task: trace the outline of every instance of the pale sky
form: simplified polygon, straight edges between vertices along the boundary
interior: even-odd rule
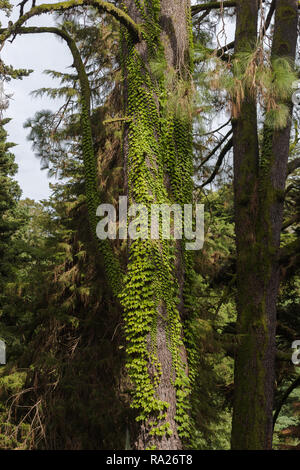
[[[31,143],[27,141],[28,129],[24,129],[23,125],[27,118],[34,116],[35,112],[44,109],[57,110],[60,101],[51,101],[47,98],[34,98],[29,95],[31,91],[42,87],[55,86],[54,80],[41,72],[46,69],[51,69],[63,71],[72,64],[72,58],[66,45],[52,34],[36,34],[34,35],[26,35],[17,37],[13,43],[7,43],[1,53],[1,57],[7,65],[12,65],[16,68],[25,68],[35,70],[30,76],[21,80],[13,80],[4,86],[7,93],[13,93],[13,98],[10,102],[9,109],[5,112],[4,117],[9,117],[13,119],[6,127],[10,141],[19,144],[13,149],[19,169],[17,178],[23,192],[22,198],[28,197],[37,200],[46,198],[50,195],[49,184],[50,180],[47,176],[47,170],[40,171],[40,160],[34,156],[34,152],[31,148]],[[51,15],[41,15],[40,17],[31,19],[25,25],[52,25]],[[8,23],[4,13],[0,11],[0,20],[3,28]],[[12,4],[17,4],[20,0],[14,0]],[[56,3],[52,0],[48,3]],[[13,21],[16,16],[12,16]]]

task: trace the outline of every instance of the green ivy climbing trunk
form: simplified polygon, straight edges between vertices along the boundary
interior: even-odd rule
[[[127,121],[125,125],[123,146],[126,180],[126,191],[130,203],[140,203],[150,209],[150,204],[181,204],[191,202],[192,192],[192,139],[190,110],[191,104],[191,78],[192,64],[191,57],[190,4],[189,0],[177,0],[173,2],[165,0],[125,0],[125,9],[137,24],[144,23],[143,40],[136,44],[127,31],[123,30],[122,56],[124,79],[124,111]],[[184,441],[189,437],[189,401],[190,385],[188,375],[187,355],[183,340],[182,320],[184,309],[184,286],[188,262],[182,243],[162,239],[161,234],[159,240],[131,240],[128,245],[128,268],[121,300],[125,314],[125,328],[127,343],[127,367],[132,386],[132,405],[138,415],[133,445],[137,449],[181,449]]]
[[[232,449],[272,449],[272,426],[273,398],[275,379],[275,355],[276,303],[279,286],[279,274],[278,259],[287,163],[289,151],[290,121],[284,129],[276,130],[265,126],[261,154],[259,154],[256,108],[256,100],[252,93],[246,91],[239,116],[234,123],[234,171],[235,213],[237,256],[237,306],[238,314],[237,331],[239,339],[239,346],[235,360],[235,391],[232,436]],[[277,0],[275,27],[272,52],[273,58],[288,57],[294,62],[297,36],[298,1],[294,0]],[[235,53],[246,51],[256,46],[257,37],[258,1],[240,0],[237,4],[237,24],[235,46]]]

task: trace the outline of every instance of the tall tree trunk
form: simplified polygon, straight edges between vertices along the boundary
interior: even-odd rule
[[[239,336],[239,346],[235,362],[235,391],[232,436],[232,449],[272,449],[272,421],[275,367],[276,302],[279,288],[278,259],[287,163],[289,151],[290,121],[284,129],[276,131],[265,126],[261,157],[259,157],[255,98],[247,91],[239,116],[234,125],[234,169],[235,211],[237,258],[237,307],[238,313],[237,332]],[[297,36],[297,14],[298,2],[294,0],[278,0],[276,6],[276,15],[272,54],[273,58],[290,56],[294,61]],[[235,46],[237,52],[249,50],[249,44],[253,47],[256,43],[258,8],[258,1],[240,0],[237,5],[237,25]]]
[[[129,14],[135,22],[144,24],[145,32],[141,42],[135,44],[124,28],[122,55],[124,79],[124,113],[127,119],[124,129],[123,145],[127,191],[129,202],[143,204],[150,210],[150,204],[181,204],[191,202],[192,179],[191,118],[189,113],[191,89],[190,26],[190,2],[186,0],[155,0],[141,1],[125,0],[125,5]],[[128,372],[134,389],[132,406],[137,410],[138,426],[133,446],[138,449],[182,449],[184,439],[188,437],[189,422],[188,403],[190,388],[188,376],[187,357],[182,335],[183,289],[185,273],[184,254],[181,243],[165,241],[160,236],[160,240],[130,240],[129,245],[128,269],[121,300],[125,311],[125,328],[127,340]]]

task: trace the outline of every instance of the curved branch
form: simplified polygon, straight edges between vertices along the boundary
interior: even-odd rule
[[[191,6],[192,16],[194,16],[200,12],[203,11],[217,9],[235,7],[236,5],[236,1],[228,1],[224,0],[226,1],[213,2]],[[300,10],[300,0],[298,3],[298,7]]]
[[[300,214],[298,213],[292,217],[284,222],[282,225],[282,230],[285,230],[294,224],[299,222],[300,220]]]
[[[28,19],[45,13],[58,12],[63,12],[75,7],[82,6],[92,6],[96,8],[101,12],[105,12],[110,14],[129,30],[129,31],[136,39],[140,39],[141,31],[140,26],[135,23],[129,15],[109,2],[102,0],[69,0],[52,4],[44,4],[35,6],[22,16],[13,24],[3,31],[0,40],[2,44],[24,24]]]
[[[86,105],[90,113],[90,89],[88,77],[85,71],[85,68],[76,44],[72,37],[68,33],[65,29],[61,29],[57,27],[34,27],[20,27],[15,30],[16,34],[32,34],[51,33],[56,35],[60,37],[65,40],[69,48],[73,58],[74,62],[74,66],[77,71],[80,84],[81,93],[84,99]],[[0,34],[6,33],[4,28],[0,29]]]
[[[90,108],[91,95],[88,77],[82,60],[75,41],[68,33],[65,29],[60,29],[56,27],[20,27],[14,31],[18,34],[53,33],[66,41],[72,55],[74,61],[73,65],[77,70],[80,87],[81,127],[82,137],[82,150],[84,163],[85,177],[86,199],[90,226],[93,236],[98,244],[99,250],[103,258],[106,274],[110,285],[114,294],[117,295],[120,289],[122,275],[120,266],[111,246],[109,240],[101,240],[96,237],[96,229],[97,223],[96,212],[100,202],[99,194],[97,186],[97,169],[92,134]],[[0,34],[4,31],[0,29]]]
[[[288,388],[285,392],[280,401],[275,411],[273,418],[273,429],[274,429],[276,422],[283,406],[290,395],[296,388],[300,386],[300,375]]]
[[[263,36],[265,35],[270,26],[275,10],[276,4],[276,0],[273,0],[268,13],[263,29]],[[233,41],[222,47],[217,50],[217,56],[221,56],[229,50],[234,49],[235,43],[235,41]]]

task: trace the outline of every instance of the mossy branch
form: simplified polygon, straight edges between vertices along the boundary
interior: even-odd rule
[[[282,397],[275,411],[273,419],[273,428],[274,428],[280,413],[283,406],[286,402],[290,395],[296,388],[300,386],[300,376],[298,376],[292,383],[285,392]]]
[[[3,44],[9,37],[17,32],[19,28],[23,26],[26,21],[31,18],[45,13],[60,12],[64,12],[72,8],[80,6],[92,6],[100,11],[110,14],[124,26],[125,26],[136,40],[140,37],[141,30],[139,25],[136,24],[129,15],[109,2],[102,0],[70,0],[51,4],[44,4],[33,7],[28,12],[24,14],[13,24],[1,33],[0,42]]]

